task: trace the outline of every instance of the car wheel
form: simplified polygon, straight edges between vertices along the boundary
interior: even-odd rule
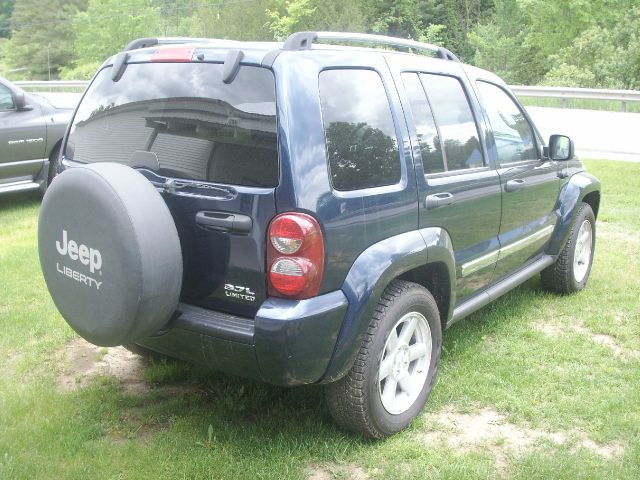
[[[148,180],[136,170],[118,163],[101,162],[67,169],[57,176],[43,197],[38,219],[38,249],[43,276],[54,303],[64,319],[81,336],[95,345],[113,346],[137,342],[164,329],[175,315],[182,285],[183,271],[182,249],[173,217],[162,197]]]
[[[442,338],[440,318],[436,302],[430,292],[418,284],[396,280],[387,287],[378,304],[353,366],[343,378],[327,386],[325,392],[328,407],[336,422],[345,428],[371,438],[379,439],[393,434],[407,427],[421,411],[433,387],[440,357]]]
[[[589,277],[592,265],[596,234],[595,223],[595,217],[589,204],[583,203],[572,226],[568,241],[553,265],[549,266],[541,272],[542,284],[549,290],[565,294],[573,293],[582,290],[585,286]]]

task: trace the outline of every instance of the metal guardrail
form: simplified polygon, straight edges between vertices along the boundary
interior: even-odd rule
[[[587,89],[583,88],[555,87],[515,86],[509,86],[517,97],[559,98],[561,98],[563,107],[567,109],[569,99],[585,99],[598,100],[621,101],[621,111],[627,112],[627,102],[632,101],[640,101],[640,91],[630,90]]]
[[[58,91],[68,91],[70,90],[80,92],[84,91],[89,82],[82,80],[73,80],[69,81],[17,81],[12,83],[27,91],[47,91],[51,92]]]
[[[640,102],[640,91],[627,90],[587,89],[583,88],[553,87],[521,86],[512,86],[510,87],[516,96],[521,97],[532,97],[543,98],[562,99],[562,106],[566,109],[569,105],[569,99],[589,99],[594,100],[617,101],[621,102],[621,111],[627,112],[627,102],[635,101]],[[80,80],[74,80],[72,81],[25,81],[13,82],[28,91],[83,91],[89,82]]]

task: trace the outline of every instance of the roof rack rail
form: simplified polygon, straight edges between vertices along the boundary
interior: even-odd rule
[[[130,42],[124,47],[123,51],[127,51],[159,45],[166,45],[181,44],[197,42],[205,42],[209,43],[218,39],[193,38],[187,37],[159,37],[157,38],[139,38]]]
[[[283,50],[303,50],[310,49],[315,40],[346,42],[367,43],[409,48],[433,53],[439,58],[453,61],[460,62],[457,56],[447,49],[442,47],[426,43],[394,37],[372,34],[341,32],[316,32],[304,31],[291,34],[284,43]]]

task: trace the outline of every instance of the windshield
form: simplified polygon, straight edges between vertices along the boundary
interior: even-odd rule
[[[84,163],[115,162],[151,170],[163,176],[249,186],[272,187],[278,184],[278,167],[275,86],[273,72],[260,67],[242,66],[232,84],[222,83],[223,64],[165,63],[129,64],[119,82],[112,82],[111,68],[103,69],[93,82],[79,107],[72,124],[64,154],[67,159]]]

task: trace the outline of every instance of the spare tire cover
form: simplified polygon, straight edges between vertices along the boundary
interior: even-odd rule
[[[38,235],[40,263],[47,286],[57,308],[72,328],[88,341],[101,346],[112,346],[132,342],[153,334],[167,324],[176,308],[181,290],[183,265],[179,238],[174,221],[162,197],[144,176],[130,167],[114,163],[100,163],[70,168],[56,177],[44,196],[39,216]]]

